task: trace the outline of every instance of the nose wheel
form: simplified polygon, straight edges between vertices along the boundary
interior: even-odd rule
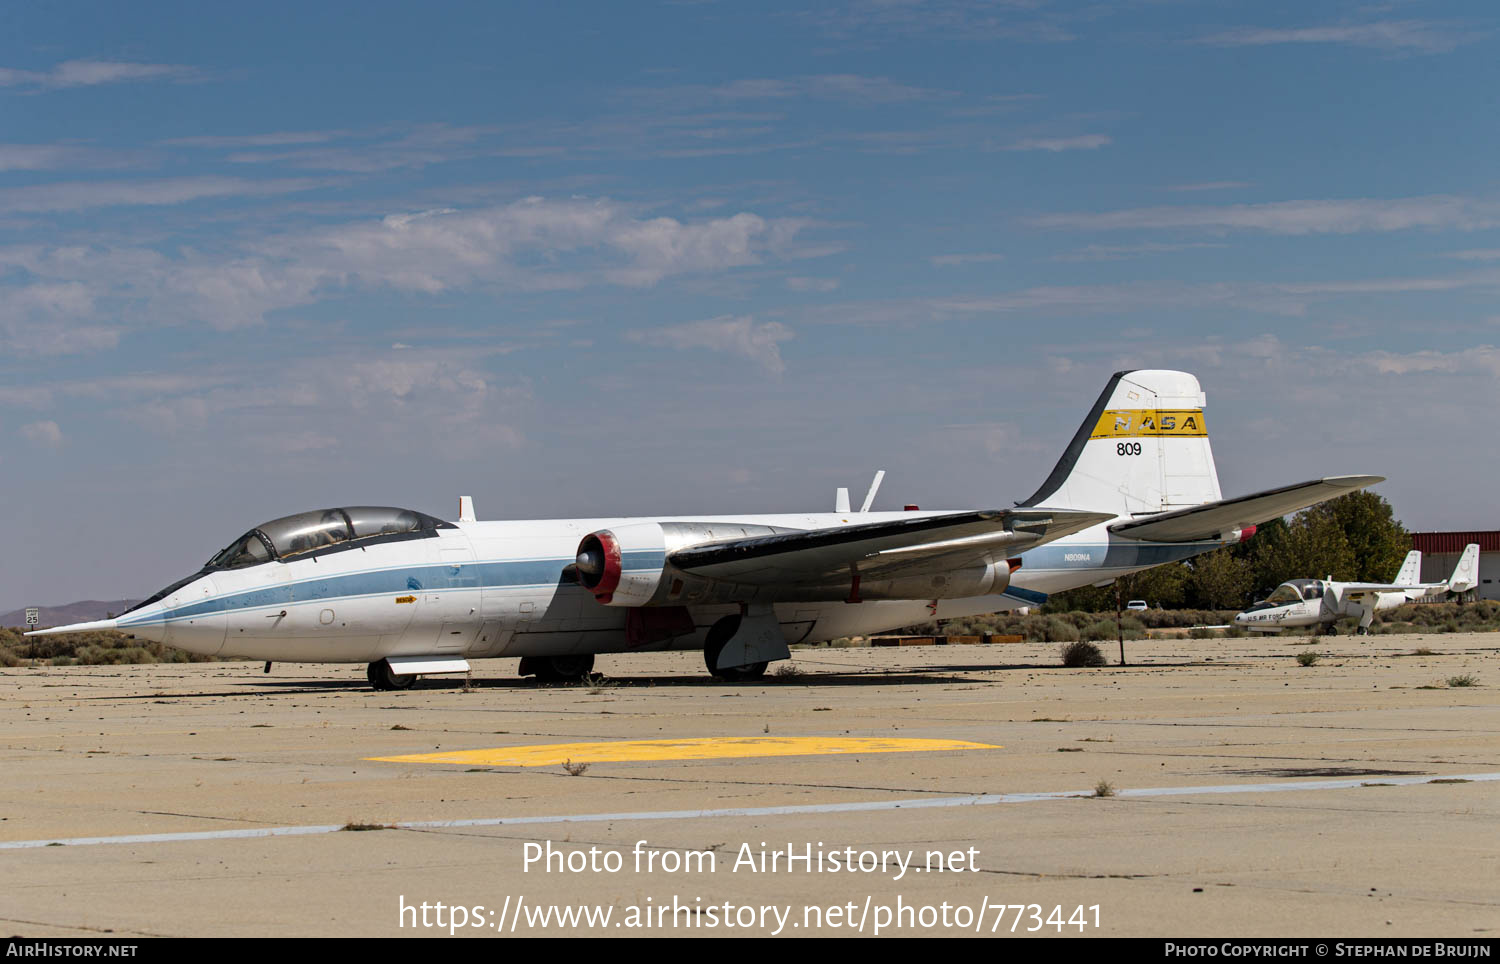
[[[386,660],[382,659],[367,665],[367,678],[373,689],[378,691],[403,690],[411,688],[417,678],[415,674],[401,675],[395,674]]]

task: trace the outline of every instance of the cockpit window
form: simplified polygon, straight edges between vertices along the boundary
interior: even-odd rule
[[[1284,605],[1302,601],[1302,597],[1294,585],[1282,584],[1267,598],[1266,602],[1273,605]]]
[[[410,510],[386,507],[352,507],[343,510],[349,518],[356,538],[362,538],[367,536],[417,531],[435,526],[423,524],[425,518],[428,523],[436,521]]]
[[[334,550],[351,548],[372,542],[435,536],[437,529],[452,526],[433,517],[407,509],[365,506],[310,511],[268,522],[247,533],[208,562],[207,568],[230,569],[247,567],[276,559],[286,561]]]
[[[279,519],[259,527],[275,548],[278,557],[284,559],[347,541],[351,537],[347,517],[338,508],[304,513]]]
[[[270,560],[271,556],[259,534],[255,529],[243,536],[209,561],[208,566],[213,568],[236,569],[259,564]]]

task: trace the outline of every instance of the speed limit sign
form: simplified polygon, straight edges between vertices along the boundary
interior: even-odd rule
[[[29,607],[25,609],[26,624],[29,626],[36,626],[39,621],[39,609]]]

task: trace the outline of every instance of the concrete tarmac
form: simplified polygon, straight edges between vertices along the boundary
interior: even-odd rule
[[[1127,667],[1066,670],[1052,644],[797,650],[788,668],[750,685],[710,683],[698,652],[600,657],[604,685],[544,686],[514,678],[514,660],[478,662],[473,682],[428,678],[407,692],[372,693],[361,666],[228,663],[0,670],[0,918],[10,933],[32,936],[395,936],[824,934],[896,935],[1495,937],[1500,921],[1500,634],[1420,636],[1130,641]],[[591,760],[587,744],[652,741],[639,758]],[[372,760],[504,748],[482,762]],[[664,741],[689,741],[694,759],[677,759]],[[1309,647],[1325,655],[1306,668],[1293,657]],[[757,740],[770,739],[782,755],[756,755]],[[609,921],[564,918],[581,907]]]

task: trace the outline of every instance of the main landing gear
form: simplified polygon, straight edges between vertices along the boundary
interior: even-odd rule
[[[594,667],[594,656],[589,654],[546,657],[525,657],[521,659],[518,672],[522,676],[535,676],[540,682],[578,682],[589,676]]]
[[[732,637],[739,631],[743,617],[739,615],[730,615],[722,618],[713,625],[706,637],[704,653],[706,666],[711,675],[718,679],[731,682],[752,680],[764,676],[768,666],[768,661],[759,661],[740,666],[720,668],[717,664],[721,654]]]
[[[373,689],[378,691],[403,690],[411,688],[418,677],[414,674],[407,674],[403,675],[394,673],[387,660],[383,659],[367,665],[367,678]]]

